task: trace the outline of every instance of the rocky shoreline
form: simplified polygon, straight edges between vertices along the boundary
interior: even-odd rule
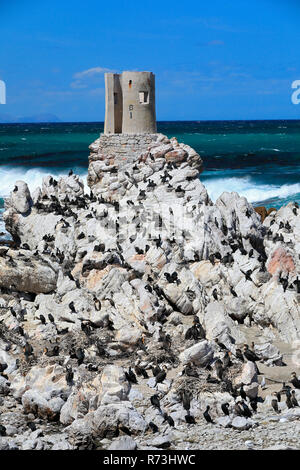
[[[160,134],[144,135],[102,136],[90,146],[88,182],[90,194],[85,193],[83,181],[72,173],[57,181],[49,175],[32,195],[25,182],[17,181],[5,203],[4,221],[14,242],[0,248],[0,449],[240,449],[299,448],[300,406],[289,406],[291,371],[299,375],[300,313],[300,208],[291,203],[277,211],[259,214],[247,200],[236,193],[225,193],[213,204],[200,180],[202,160],[192,148]],[[274,392],[281,392],[277,399],[278,412],[274,409]],[[213,422],[209,424],[204,415],[206,407]],[[292,395],[300,401],[300,388]],[[228,402],[228,414],[220,407]]]

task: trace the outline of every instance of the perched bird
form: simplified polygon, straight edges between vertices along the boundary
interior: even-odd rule
[[[288,392],[286,394],[286,404],[289,410],[290,409],[294,407],[291,399],[291,394],[292,393]]]
[[[236,350],[236,354],[235,354],[237,359],[242,360],[240,361],[244,362],[244,357],[241,351],[241,349],[237,348]]]
[[[247,344],[244,344],[243,349],[243,353],[247,360],[254,362],[259,361],[259,358],[254,351],[250,350]]]
[[[53,316],[50,312],[50,314],[48,314],[48,319],[49,317],[50,322],[54,323],[55,321]]]
[[[252,409],[254,412],[255,414],[257,411],[257,401],[255,399],[251,399],[253,400],[250,400],[250,405]]]
[[[163,412],[164,422],[167,421],[168,424],[172,427],[176,426],[175,425],[173,418],[165,412],[164,414]]]
[[[225,416],[228,416],[229,414],[229,403],[226,402],[226,403],[221,404],[221,408]]]
[[[210,407],[208,404],[205,411],[203,414],[204,417],[207,423],[215,424],[214,423],[214,422],[211,417],[209,413]]]
[[[190,403],[191,399],[189,393],[185,390],[183,390],[181,398],[182,398],[182,400],[183,408],[187,411],[191,410],[190,409]]]
[[[44,315],[41,314],[39,317],[39,319],[40,319],[42,324],[45,325],[46,324],[46,320],[44,316]]]
[[[36,426],[34,422],[28,422],[26,423],[29,428],[32,432],[36,430]]]
[[[29,360],[29,356],[33,354],[33,349],[31,345],[27,342],[26,343],[24,347],[24,351],[25,357],[27,361]]]
[[[71,366],[67,366],[66,376],[64,377],[66,377],[66,381],[69,386],[72,386],[74,382],[73,383],[74,374],[72,370]]]
[[[244,390],[243,385],[244,384],[241,384],[240,391],[240,395],[243,400],[246,400],[247,398],[247,396]]]
[[[152,395],[150,399],[152,405],[159,410],[161,410],[160,406],[160,402],[158,394],[154,394],[156,395]]]
[[[252,417],[252,413],[247,404],[243,401],[241,401],[240,404],[242,408],[242,412],[243,416],[247,418],[251,418]]]
[[[300,381],[297,377],[296,373],[294,372],[292,372],[291,376],[292,378],[290,382],[291,382],[296,389],[300,389]]]
[[[125,376],[128,381],[129,382],[135,384],[139,383],[137,381],[137,379],[135,374],[132,370],[130,366],[128,372],[125,371]]]
[[[224,369],[223,368],[223,364],[221,360],[219,359],[217,359],[215,363],[215,367],[217,376],[219,380],[222,380],[223,378]]]
[[[162,383],[165,380],[166,376],[167,375],[165,370],[160,370],[162,371],[158,373],[155,377],[156,381],[156,386],[158,383]]]
[[[215,288],[212,293],[213,296],[216,301],[218,300],[218,298],[217,289]]]
[[[135,367],[135,371],[138,376],[142,376],[146,379],[147,378],[149,378],[147,371],[145,370],[146,369],[137,364]]]
[[[159,429],[151,420],[149,423],[149,427],[150,427],[153,433],[157,433],[159,430]]]
[[[186,415],[185,416],[185,420],[187,424],[196,424],[196,422],[194,416],[193,416],[189,414],[188,414]]]
[[[192,327],[188,328],[185,335],[185,339],[188,340],[192,339],[196,341],[199,339],[199,331],[197,325],[193,325]]]
[[[226,351],[224,356],[223,359],[223,364],[225,369],[231,366],[232,365],[231,358],[230,360],[231,353],[230,351]]]
[[[85,355],[84,350],[81,348],[79,348],[77,349],[75,354],[78,362],[78,366],[79,366],[83,363]]]
[[[247,344],[244,344],[243,351],[243,353],[246,359],[251,362],[256,363],[256,361],[259,361],[260,359],[256,354],[254,351],[250,350]],[[261,374],[256,364],[255,363],[256,367],[256,372],[258,375],[262,375]]]
[[[295,395],[295,390],[292,390],[291,393],[291,403],[292,403],[294,407],[298,407],[299,405]]]
[[[154,377],[156,377],[161,371],[161,369],[157,364],[154,368],[152,365],[151,369]]]
[[[236,416],[243,416],[243,411],[240,406],[240,402],[239,401],[235,403],[234,408],[234,412]]]
[[[272,398],[271,405],[272,407],[276,413],[280,413],[281,412],[278,407],[278,402],[277,398],[274,398],[273,400]],[[276,392],[275,392],[272,394],[276,397]]]

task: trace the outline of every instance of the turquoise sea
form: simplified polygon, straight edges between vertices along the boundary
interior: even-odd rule
[[[202,156],[204,163],[204,171],[200,178],[205,185],[211,198],[215,201],[223,191],[235,191],[244,196],[255,205],[262,205],[278,207],[291,201],[300,202],[300,120],[273,121],[216,121],[158,122],[158,131],[192,146]],[[41,184],[43,177],[49,174],[60,176],[67,173],[71,169],[85,178],[87,172],[89,144],[95,140],[103,130],[103,123],[63,123],[43,124],[0,124],[0,211],[3,210],[3,198],[12,190],[14,182],[18,179],[26,181],[31,189]]]

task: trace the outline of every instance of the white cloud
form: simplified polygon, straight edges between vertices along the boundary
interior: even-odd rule
[[[99,76],[100,76],[107,72],[113,73],[115,71],[108,68],[100,67],[94,67],[74,74],[73,77],[75,79],[70,85],[71,89],[79,90],[88,88],[99,81]]]
[[[83,72],[78,72],[74,74],[73,78],[80,80],[86,78],[93,77],[93,76],[105,73],[109,73],[109,72],[113,73],[115,71],[110,69],[101,67],[96,67],[81,71]]]

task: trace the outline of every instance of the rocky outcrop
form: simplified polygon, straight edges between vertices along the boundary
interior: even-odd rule
[[[49,175],[31,196],[26,183],[18,182],[6,202],[5,223],[15,242],[9,247],[0,248],[0,391],[1,422],[27,433],[27,421],[53,423],[64,432],[62,442],[56,442],[52,435],[27,437],[23,444],[16,440],[16,447],[65,449],[175,447],[180,440],[177,432],[189,433],[193,426],[203,431],[203,413],[209,403],[213,419],[223,432],[245,432],[256,425],[255,419],[235,415],[233,398],[242,385],[249,401],[255,400],[260,391],[257,369],[252,362],[242,363],[238,352],[255,326],[264,336],[254,349],[264,367],[283,365],[282,355],[269,338],[296,343],[300,338],[300,297],[299,262],[300,242],[299,207],[292,203],[262,218],[247,200],[236,193],[223,193],[214,205],[199,178],[203,163],[198,153],[188,146],[160,134],[134,136],[103,136],[90,146],[88,183],[91,191],[85,192],[83,181],[71,172],[68,177],[57,180]],[[198,424],[189,425],[181,401],[185,389],[191,393],[190,412]],[[1,396],[16,409],[19,418],[2,414]],[[223,402],[228,402],[230,414],[221,420]],[[153,393],[159,397],[160,408],[149,400]],[[133,434],[131,440],[122,439],[122,433]],[[160,436],[151,437],[156,425]],[[152,375],[159,365],[161,376]],[[177,427],[169,433],[173,419]]]

